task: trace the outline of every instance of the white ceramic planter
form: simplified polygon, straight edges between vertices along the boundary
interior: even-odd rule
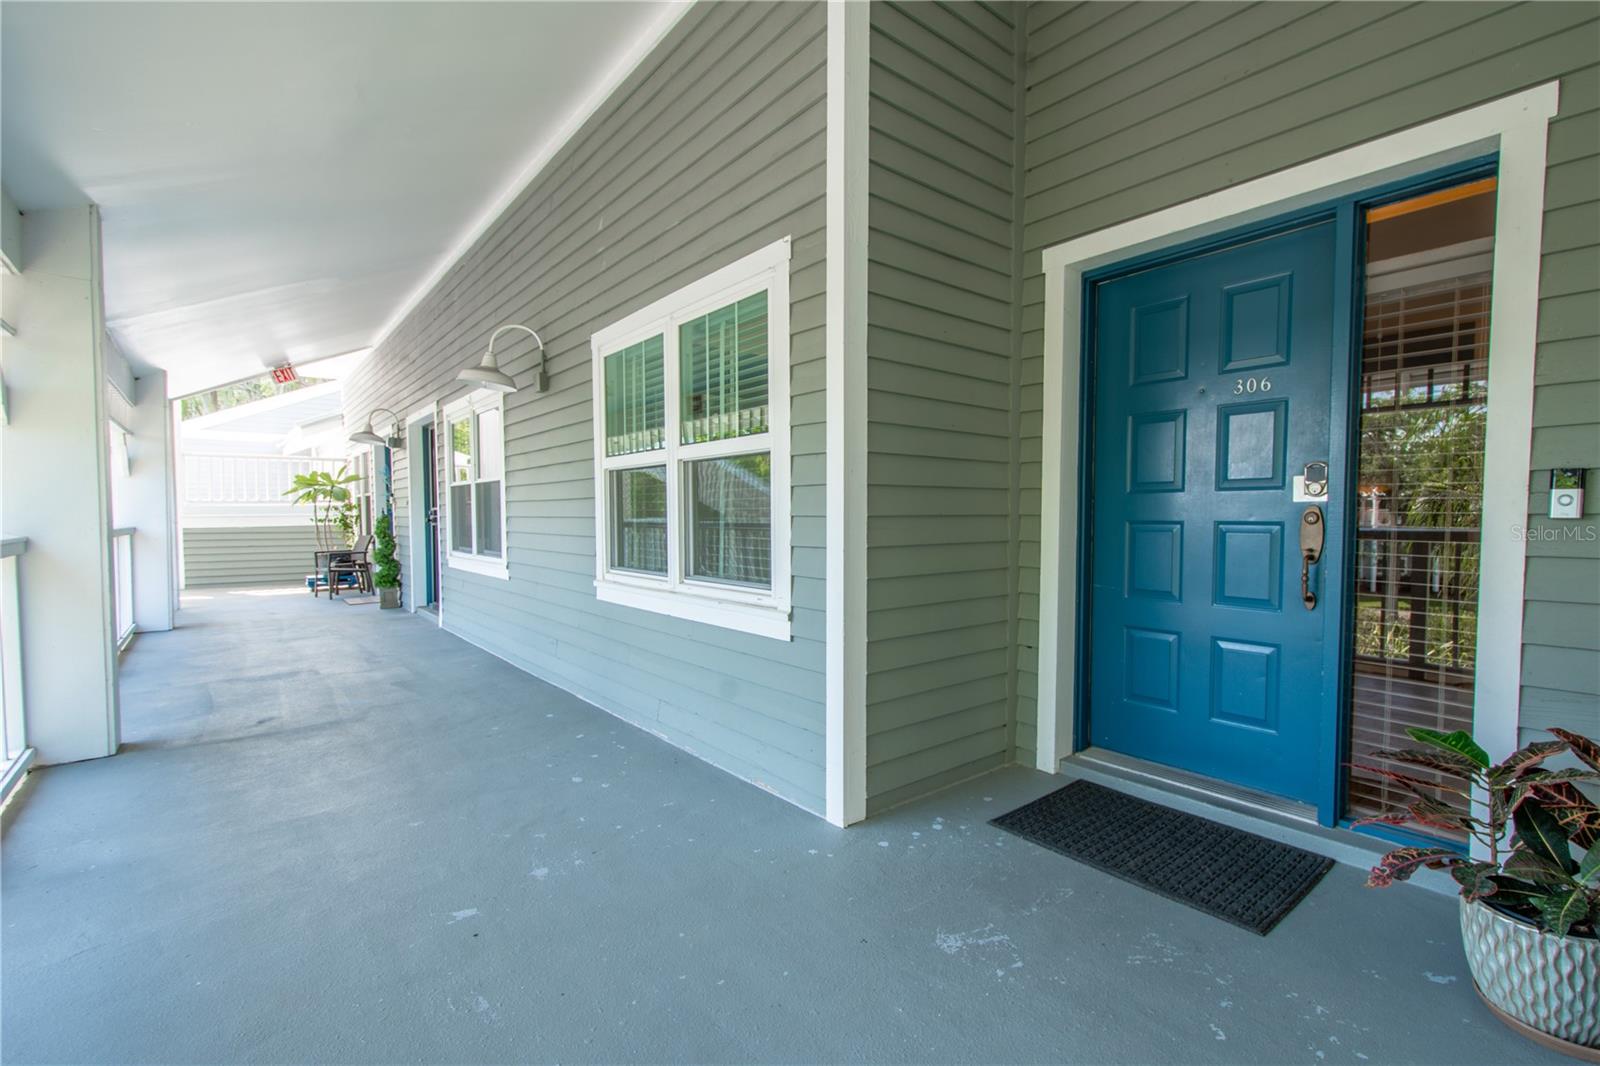
[[[1507,1015],[1557,1039],[1586,1048],[1600,1048],[1600,939],[1556,936],[1476,902],[1460,901],[1461,933],[1469,967],[1483,999]]]

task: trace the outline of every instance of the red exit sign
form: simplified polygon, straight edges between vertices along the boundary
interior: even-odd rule
[[[295,382],[298,378],[295,370],[292,366],[286,365],[272,369],[272,377],[275,383],[284,384]]]

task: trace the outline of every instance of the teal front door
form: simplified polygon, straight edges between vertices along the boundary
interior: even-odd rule
[[[1337,484],[1344,472],[1331,450],[1345,435],[1334,431],[1335,322],[1335,225],[1329,221],[1105,280],[1094,286],[1092,517],[1088,730],[1092,745],[1312,804],[1329,778],[1338,671],[1326,669],[1325,650],[1339,640],[1340,550],[1307,565],[1301,551],[1302,524],[1319,527],[1330,550],[1344,534],[1345,513],[1336,490],[1319,499],[1317,482]],[[1310,465],[1311,492],[1296,500],[1295,478]]]

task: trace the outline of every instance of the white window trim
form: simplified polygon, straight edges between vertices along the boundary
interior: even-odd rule
[[[1073,748],[1078,552],[1078,429],[1083,275],[1096,267],[1234,228],[1497,150],[1499,159],[1490,325],[1490,373],[1485,460],[1477,647],[1507,650],[1477,658],[1474,735],[1492,758],[1501,759],[1518,746],[1526,545],[1514,532],[1526,521],[1531,459],[1532,413],[1548,121],[1558,112],[1559,82],[1550,82],[1044,249],[1043,270],[1045,285],[1040,611],[1036,767],[1053,774]]]
[[[443,412],[443,435],[436,438],[436,447],[444,447],[446,479],[438,502],[444,513],[442,535],[446,565],[451,568],[504,580],[509,580],[509,564],[507,485],[508,463],[504,443],[506,428],[503,393],[485,389],[476,391],[447,405]],[[478,458],[476,416],[485,410],[497,410],[501,416],[502,453],[500,525],[502,552],[497,558],[459,551],[453,545],[453,529],[452,496],[454,468],[450,426],[468,414],[474,437],[474,463]]]
[[[789,238],[785,237],[627,316],[592,336],[593,422],[595,485],[595,587],[598,600],[780,640],[791,640],[791,502]],[[690,445],[680,445],[678,326],[684,322],[763,290],[768,292],[768,430],[762,434]],[[767,451],[771,457],[771,589],[758,590],[684,577],[683,469],[690,460]],[[608,457],[605,453],[604,357],[659,333],[663,336],[663,370],[666,407],[663,449]],[[611,531],[607,475],[614,470],[663,465],[667,467],[668,561],[664,577],[610,569]]]

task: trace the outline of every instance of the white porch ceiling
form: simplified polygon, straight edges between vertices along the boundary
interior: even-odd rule
[[[469,239],[682,10],[678,5],[655,2],[424,3],[6,3],[1,5],[0,178],[22,212],[92,201],[102,206],[107,323],[136,366],[166,368],[174,396],[250,376],[287,358],[299,363],[364,348]]]

